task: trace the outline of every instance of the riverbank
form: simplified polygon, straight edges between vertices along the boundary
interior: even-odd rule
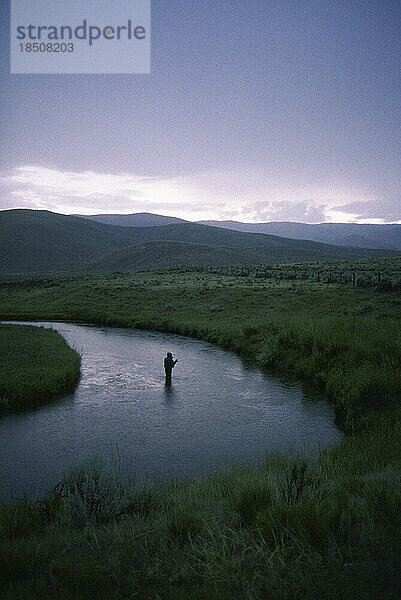
[[[349,433],[340,445],[312,456],[268,457],[263,467],[228,470],[200,480],[151,484],[143,491],[122,482],[120,475],[95,464],[84,467],[70,476],[48,497],[35,501],[22,500],[0,506],[0,585],[6,600],[29,599],[131,598],[173,600],[190,597],[199,600],[333,599],[397,600],[401,592],[400,489],[401,477],[400,384],[398,367],[400,356],[400,299],[398,294],[311,283],[281,283],[199,274],[160,274],[156,273],[65,279],[0,286],[0,317],[6,319],[80,320],[97,324],[158,329],[204,338],[247,355],[259,363],[283,368],[329,391],[339,421]]]
[[[304,281],[285,282],[199,273],[150,273],[120,274],[52,279],[0,285],[0,318],[14,320],[65,320],[112,326],[142,328],[182,334],[206,340],[252,358],[262,367],[293,373],[295,377],[318,387],[326,393],[333,406],[338,426],[345,431],[355,431],[366,426],[372,412],[391,407],[399,398],[401,391],[401,298],[399,293]]]
[[[6,600],[48,600],[131,598],[173,600],[189,597],[201,600],[278,600],[331,599],[397,600],[401,591],[400,490],[400,420],[384,418],[366,434],[353,434],[337,447],[316,457],[295,456],[291,457],[270,456],[261,468],[232,469],[198,480],[151,484],[143,490],[122,482],[121,471],[94,463],[78,470],[60,484],[52,495],[37,501],[21,500],[0,505],[0,592]]]
[[[173,334],[52,322],[48,324],[61,333],[71,347],[81,350],[82,356],[80,384],[72,395],[39,411],[32,411],[18,418],[0,421],[0,435],[3,457],[0,466],[0,501],[26,495],[31,499],[48,493],[66,472],[94,454],[107,458],[116,446],[127,462],[134,462],[136,481],[144,481],[149,477],[166,481],[175,477],[200,477],[217,470],[221,464],[262,464],[267,452],[280,453],[330,446],[340,441],[343,436],[333,424],[333,411],[319,394],[306,395],[299,382],[286,382],[266,376],[234,354],[203,341]],[[167,347],[180,359],[173,375],[173,385],[166,388],[162,362]]]
[[[69,347],[62,336],[53,330],[35,327],[6,324],[0,324],[0,415],[32,409],[51,401],[61,398],[74,390],[79,380],[80,374],[80,355]]]

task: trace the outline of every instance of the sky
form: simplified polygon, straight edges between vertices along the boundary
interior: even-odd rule
[[[43,209],[69,214],[152,212],[192,220],[211,219],[256,222],[264,221],[401,223],[401,206],[399,173],[401,106],[400,101],[401,5],[398,1],[348,0],[229,0],[152,0],[151,74],[98,75],[10,75],[8,0],[0,0],[0,116],[1,122],[0,209],[20,208]]]

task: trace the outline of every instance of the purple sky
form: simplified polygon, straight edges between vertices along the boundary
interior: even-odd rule
[[[340,221],[357,222],[401,222],[399,173],[400,143],[400,2],[383,0],[277,1],[198,0],[194,2],[162,0],[152,2],[152,73],[148,75],[10,75],[8,1],[1,0],[1,121],[0,208],[45,208],[63,213],[154,212],[190,219],[232,219],[246,221],[288,220],[306,222]]]

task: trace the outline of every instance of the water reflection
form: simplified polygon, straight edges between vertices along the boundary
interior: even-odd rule
[[[111,456],[117,445],[121,452],[132,461],[138,480],[154,474],[160,477],[208,472],[223,462],[262,461],[266,451],[286,451],[332,444],[341,437],[334,425],[332,412],[326,401],[311,402],[304,394],[301,384],[267,377],[250,362],[245,363],[235,355],[206,343],[179,336],[119,329],[99,328],[61,323],[46,324],[61,332],[70,345],[82,352],[82,378],[74,395],[30,413],[10,416],[0,420],[0,497],[45,491],[58,482],[65,469],[80,462],[95,453],[106,458]],[[163,359],[169,349],[180,358],[174,370],[171,386],[165,387]]]

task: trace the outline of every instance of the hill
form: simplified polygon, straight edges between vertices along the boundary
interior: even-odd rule
[[[105,224],[130,227],[143,227],[162,226],[172,224],[188,222],[185,220],[173,217],[149,213],[134,213],[132,214],[108,214],[86,215],[73,215],[76,216],[88,219]]]
[[[87,220],[46,211],[39,211],[19,209],[0,211],[0,276],[36,276],[58,274],[64,272],[77,271],[77,266],[84,260],[94,259],[115,249],[132,244],[132,230],[128,229],[126,234],[124,229],[111,227]]]
[[[198,221],[199,224],[249,233],[260,233],[293,239],[301,239],[335,245],[375,249],[401,250],[401,225],[397,224],[381,225],[369,224],[335,223],[308,224],[293,222],[246,223],[235,221]],[[150,227],[191,222],[174,217],[148,213],[127,214],[73,215],[106,224],[130,227]]]
[[[264,234],[252,234],[191,223],[186,223],[149,227],[126,227],[104,224],[87,219],[48,212],[19,209],[0,211],[0,277],[5,278],[46,276],[60,274],[75,274],[103,270],[124,270],[169,267],[185,265],[204,266],[207,261],[211,265],[292,262],[392,255],[391,251],[341,247],[308,241],[288,239]],[[175,242],[173,245],[159,242]]]
[[[203,244],[198,244],[186,242],[166,241],[153,241],[141,243],[115,251],[95,261],[89,262],[81,268],[88,273],[105,273],[117,271],[127,272],[187,266],[207,267],[211,265],[217,266],[246,265],[259,262],[260,256],[258,250],[240,250],[232,248],[216,247]]]
[[[188,222],[188,223],[149,227],[124,228],[125,233],[131,231],[133,239],[138,243],[148,241],[178,241],[241,249],[264,249],[272,255],[278,252],[277,256],[284,255],[291,255],[291,259],[296,260],[297,256],[308,254],[312,259],[319,256],[330,258],[336,256],[340,258],[351,258],[355,256],[367,256],[388,255],[392,253],[387,251],[345,247],[341,247],[298,239],[298,240],[263,234],[243,232],[208,226],[201,224]]]
[[[286,263],[291,263],[300,261],[331,260],[335,257],[348,258],[357,258],[358,254],[346,252],[340,252],[333,251],[333,247],[325,245],[324,249],[279,246],[246,248],[233,248],[215,245],[171,240],[172,241],[147,241],[115,251],[103,256],[99,259],[81,265],[81,270],[86,273],[104,273],[116,271],[127,272],[187,266],[207,267],[211,266],[248,265]]]
[[[234,221],[200,221],[199,223],[215,227],[251,233],[261,233],[285,237],[293,239],[301,239],[343,246],[370,248],[378,248],[394,250],[401,250],[401,225],[397,224],[382,225],[368,224],[334,223],[308,224],[289,222],[245,223]]]

